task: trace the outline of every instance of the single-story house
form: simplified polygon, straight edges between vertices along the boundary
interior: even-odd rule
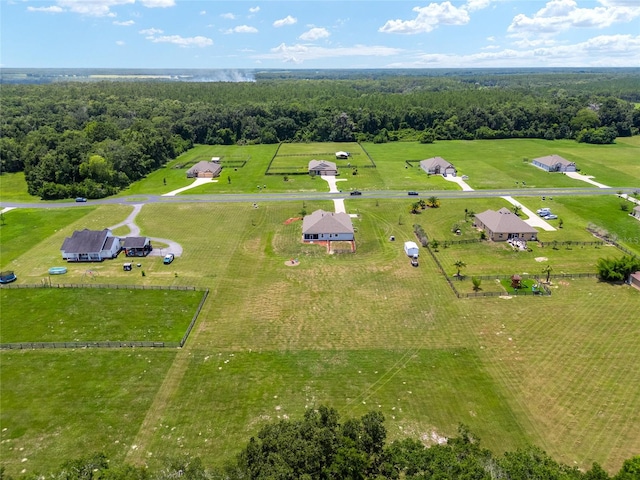
[[[633,208],[631,215],[637,218],[640,218],[640,205],[638,205]]]
[[[575,162],[571,162],[558,155],[551,155],[537,158],[532,160],[532,164],[537,167],[549,172],[576,172],[577,170]]]
[[[127,257],[143,257],[148,255],[153,249],[149,237],[125,237],[122,243],[122,247]]]
[[[420,161],[420,166],[423,170],[429,174],[438,175],[449,176],[456,176],[457,172],[456,168],[449,162],[444,159],[440,157],[434,157]]]
[[[187,178],[211,178],[218,177],[223,167],[218,163],[211,161],[200,161],[187,170]]]
[[[304,217],[302,226],[303,242],[322,241],[354,241],[354,229],[350,218],[348,214],[342,212],[338,213],[324,211],[320,209]]]
[[[485,231],[488,238],[493,241],[506,241],[510,239],[515,239],[528,241],[537,239],[537,230],[529,225],[512,212],[506,208],[502,208],[498,211],[488,210],[475,215],[474,226]]]
[[[631,285],[640,290],[640,270],[636,272],[631,274],[629,279],[630,285]]]
[[[335,176],[338,174],[337,167],[336,163],[330,161],[322,160],[311,160],[308,165],[308,170],[309,174],[320,175]]]
[[[121,248],[120,239],[112,234],[111,230],[107,229],[96,231],[85,229],[80,231],[74,231],[71,237],[65,239],[61,248],[62,258],[70,262],[95,261],[116,258]]]

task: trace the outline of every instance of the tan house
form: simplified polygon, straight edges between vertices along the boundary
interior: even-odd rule
[[[537,240],[537,230],[529,225],[512,212],[506,208],[502,208],[498,211],[488,210],[475,215],[474,226],[485,231],[487,238],[493,241],[506,241],[511,239],[516,240],[533,241]]]
[[[571,162],[567,160],[560,156],[553,154],[555,155],[551,155],[537,158],[532,161],[533,165],[544,170],[548,172],[576,172],[577,170],[575,162]]]
[[[631,215],[639,219],[640,219],[640,205],[638,205],[633,208]]]
[[[211,161],[200,161],[187,170],[187,178],[211,178],[218,177],[223,167],[218,163]]]
[[[435,175],[452,176],[456,176],[457,172],[456,168],[452,164],[441,157],[434,157],[420,161],[420,166],[423,170],[429,174]]]
[[[640,290],[640,271],[638,271],[630,275],[629,281],[630,285]]]
[[[336,176],[338,174],[337,167],[336,163],[330,161],[322,160],[311,160],[308,165],[308,170],[309,174],[316,175]]]
[[[348,214],[342,212],[338,213],[324,211],[320,209],[304,217],[302,228],[303,242],[326,241],[354,241],[354,229],[350,218]]]

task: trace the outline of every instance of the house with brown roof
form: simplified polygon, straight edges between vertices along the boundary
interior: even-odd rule
[[[213,161],[200,161],[187,170],[187,178],[214,178],[219,176],[222,169],[222,167],[220,164]]]
[[[337,166],[335,162],[324,160],[311,160],[308,165],[308,170],[309,174],[316,175],[336,176],[338,173]]]
[[[456,168],[452,164],[441,157],[434,157],[420,161],[420,166],[423,170],[429,174],[437,175],[450,176],[456,176],[457,172]]]
[[[497,211],[488,210],[475,215],[474,226],[484,231],[488,238],[493,241],[521,240],[528,241],[537,239],[537,230],[529,225],[508,209],[504,207]]]
[[[336,213],[324,211],[320,209],[304,217],[302,228],[303,242],[326,241],[354,241],[354,229],[349,215],[343,212]]]
[[[70,262],[100,262],[106,259],[116,258],[121,249],[120,239],[112,234],[111,230],[107,229],[96,231],[85,229],[80,231],[74,231],[71,237],[65,239],[61,248],[62,258]]]
[[[532,161],[532,164],[537,167],[548,172],[576,172],[577,168],[575,162],[571,162],[556,154],[537,158]]]

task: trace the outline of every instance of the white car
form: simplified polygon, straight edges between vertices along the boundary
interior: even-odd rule
[[[538,209],[536,212],[538,215],[543,216],[550,214],[551,214],[551,209],[546,207],[544,208]]]
[[[549,214],[543,217],[546,220],[550,220],[557,219],[558,217],[557,215],[553,214]]]

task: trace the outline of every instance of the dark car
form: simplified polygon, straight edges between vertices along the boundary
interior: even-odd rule
[[[355,195],[362,195],[362,192],[358,191],[359,190],[355,190],[350,192],[350,195],[354,196]]]
[[[0,284],[5,284],[10,283],[17,280],[17,277],[13,271],[7,271],[3,272],[0,272]]]
[[[409,190],[408,195],[413,196],[417,196],[420,194],[416,191],[410,191]]]
[[[77,197],[75,200],[75,202],[87,202],[87,198],[83,197]]]

